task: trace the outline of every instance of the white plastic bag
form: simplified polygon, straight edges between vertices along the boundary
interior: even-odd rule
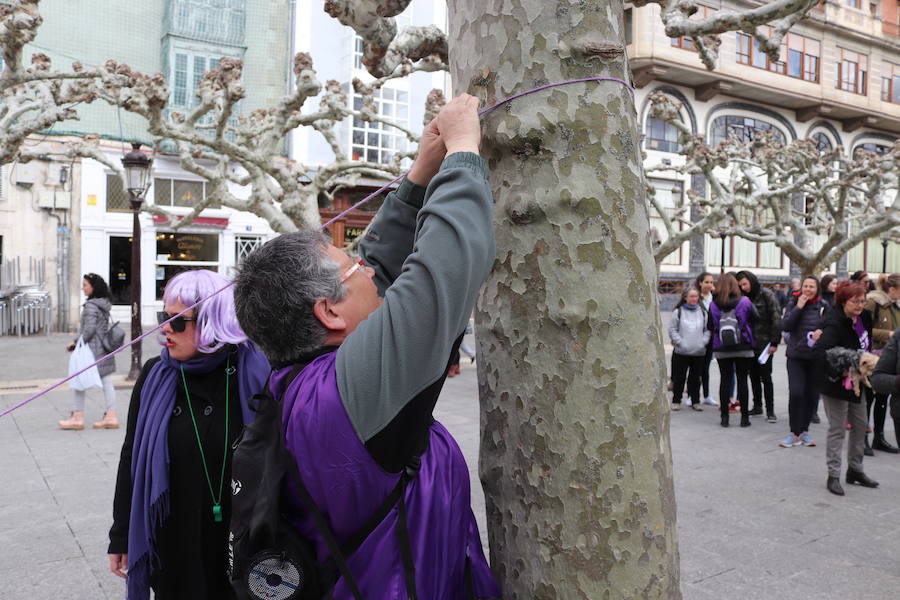
[[[76,373],[95,362],[96,360],[89,346],[79,337],[75,350],[72,353],[69,363],[69,375]],[[101,379],[96,364],[83,373],[73,378],[68,382],[71,389],[76,390],[84,390],[94,387],[102,387]]]

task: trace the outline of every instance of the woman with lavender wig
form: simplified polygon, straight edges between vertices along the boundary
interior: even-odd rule
[[[271,369],[263,354],[246,337],[236,319],[232,289],[226,289],[179,317],[175,316],[229,284],[227,278],[207,270],[193,270],[176,275],[166,286],[160,322],[170,321],[163,326],[164,346],[159,357],[147,360],[133,389],[126,433],[120,458],[108,552],[111,572],[126,579],[128,600],[147,600],[152,587],[156,599],[220,600],[234,597],[226,575],[226,553],[231,494],[230,473],[232,446],[244,425],[253,419],[247,401],[262,388]]]

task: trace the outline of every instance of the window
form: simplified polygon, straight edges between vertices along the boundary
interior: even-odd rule
[[[656,150],[664,152],[677,152],[681,149],[678,141],[679,133],[677,128],[673,125],[665,121],[656,118],[648,117],[646,121],[646,132],[645,130],[646,142],[645,147],[652,150]]]
[[[778,128],[767,122],[748,117],[734,116],[729,116],[716,117],[713,123],[711,141],[712,145],[716,145],[731,138],[736,138],[743,142],[751,142],[758,133],[765,131],[771,131],[774,135],[774,141],[785,144],[785,136]]]
[[[696,51],[692,38],[688,37],[679,37],[677,38],[670,38],[671,46],[691,51]],[[702,5],[698,5],[698,10],[690,18],[699,20],[707,17],[711,15],[715,12],[715,9]]]
[[[172,88],[172,94],[170,102],[171,106],[182,108],[193,107],[199,105],[199,100],[196,95],[198,89],[204,73],[219,66],[220,57],[214,56],[175,52],[172,75],[169,80]]]
[[[867,93],[866,88],[867,56],[838,47],[837,52],[836,87],[839,89],[852,92],[863,95]]]
[[[120,176],[116,174],[107,174],[106,179],[106,208],[107,212],[131,212],[130,199],[128,193],[124,188]]]
[[[154,203],[158,206],[175,206],[192,208],[201,200],[205,198],[205,182],[185,180],[154,178]]]
[[[886,266],[885,272],[890,273],[900,271],[900,244],[890,241],[886,247],[882,244],[882,240],[871,237],[847,252],[848,271],[853,272],[859,270],[863,270],[873,273],[881,273]]]
[[[263,238],[260,236],[235,236],[235,265],[240,265],[248,255],[263,244]]]
[[[820,42],[797,34],[789,33],[785,36],[781,48],[779,61],[773,63],[760,47],[759,41],[746,33],[737,32],[737,62],[748,65],[812,82],[819,82],[819,66]],[[773,31],[769,28],[770,36]]]
[[[367,122],[355,116],[352,123],[351,154],[352,160],[380,163],[389,163],[396,153],[408,151],[408,141],[405,134],[388,124],[376,122]],[[406,127],[409,122],[409,95],[406,91],[383,87],[374,93],[377,114],[390,121]],[[353,108],[357,111],[362,108],[362,97],[354,93],[353,98]]]
[[[889,147],[885,145],[869,143],[858,144],[854,149],[853,154],[854,159],[858,158],[860,152],[863,151],[869,152],[879,156],[883,155],[889,151]]]
[[[833,147],[831,141],[825,134],[821,132],[816,132],[809,138],[816,143],[817,148],[821,154],[831,151]]]
[[[246,0],[173,0],[172,9],[172,32],[195,39],[239,45],[244,42],[246,6]]]
[[[861,9],[861,0],[842,0],[843,4],[852,8],[859,9]]]
[[[764,268],[779,269],[783,267],[782,253],[774,243],[756,243],[734,236],[726,236],[725,241],[725,267],[744,268]],[[706,236],[707,265],[721,267],[722,247],[722,238],[718,236]]]
[[[364,53],[364,46],[363,39],[359,36],[354,36],[354,50],[353,54],[354,68],[357,69],[363,69],[362,61]]]
[[[132,238],[128,236],[110,236],[109,241],[109,275],[108,282],[112,303],[118,305],[128,305],[131,301],[131,256]]]
[[[168,233],[158,232],[156,238],[156,263],[155,281],[156,299],[161,300],[166,283],[177,274],[186,270],[205,269],[218,272],[219,246],[219,236],[210,234],[198,234]]]
[[[632,8],[626,8],[623,14],[623,24],[625,44],[630,45],[633,41],[633,17]]]
[[[673,217],[677,209],[683,205],[681,182],[669,180],[650,179],[655,192],[655,197],[669,218]],[[651,210],[651,217],[650,221],[651,227],[658,233],[660,244],[669,238],[662,219],[656,216],[656,210]],[[679,247],[663,259],[661,264],[668,265],[680,265],[682,261],[682,248]],[[676,230],[683,229],[682,223],[672,224]]]
[[[882,76],[882,84],[881,97],[882,101],[900,104],[900,66],[885,62],[883,65],[884,72]]]

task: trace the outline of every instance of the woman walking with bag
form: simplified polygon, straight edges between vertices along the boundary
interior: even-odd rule
[[[102,277],[93,273],[87,273],[83,279],[82,290],[87,298],[82,311],[80,321],[79,338],[90,348],[95,360],[107,354],[103,346],[103,339],[109,328],[109,318],[111,307],[109,288]],[[93,423],[93,428],[104,429],[117,429],[119,425],[116,409],[116,395],[111,376],[115,371],[115,358],[111,357],[97,365],[105,400],[106,410],[103,417],[100,421]],[[65,430],[84,430],[85,390],[74,390],[74,406],[69,418],[58,422],[59,428]],[[78,339],[67,347],[68,352],[75,350]]]
[[[673,345],[672,362],[672,377],[673,387],[672,410],[676,411],[681,409],[681,400],[686,381],[692,410],[702,411],[700,395],[701,379],[707,346],[711,336],[708,326],[708,313],[701,303],[698,290],[691,288],[685,291],[670,320],[668,331]]]
[[[231,288],[211,296],[229,283],[223,276],[203,269],[178,274],[166,286],[160,322],[168,320],[204,298],[211,298],[162,327],[166,345],[159,356],[146,362],[132,392],[126,435],[119,464],[108,553],[111,572],[127,579],[127,599],[148,600],[151,587],[157,599],[225,600],[235,597],[226,573],[226,549],[231,506],[230,466],[233,446],[244,424],[252,420],[253,413],[247,402],[263,388],[271,368],[262,353],[246,338],[237,321]]]
[[[737,281],[731,273],[725,273],[717,280],[715,298],[710,307],[710,327],[712,334],[714,356],[718,362],[720,374],[720,398],[727,398],[731,381],[735,375],[741,414],[741,427],[750,427],[748,378],[750,369],[750,361],[754,360],[752,326],[757,317],[757,312],[749,298],[743,296]],[[721,427],[729,427],[728,403],[723,400],[720,407]]]

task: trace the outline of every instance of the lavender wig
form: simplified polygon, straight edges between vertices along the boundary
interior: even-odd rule
[[[246,342],[248,338],[239,325],[235,311],[233,291],[232,286],[194,308],[198,352],[206,354],[213,353],[226,344],[240,344]],[[229,285],[229,280],[223,276],[210,270],[201,269],[182,272],[175,276],[167,283],[163,298],[165,303],[178,302],[188,307]]]

